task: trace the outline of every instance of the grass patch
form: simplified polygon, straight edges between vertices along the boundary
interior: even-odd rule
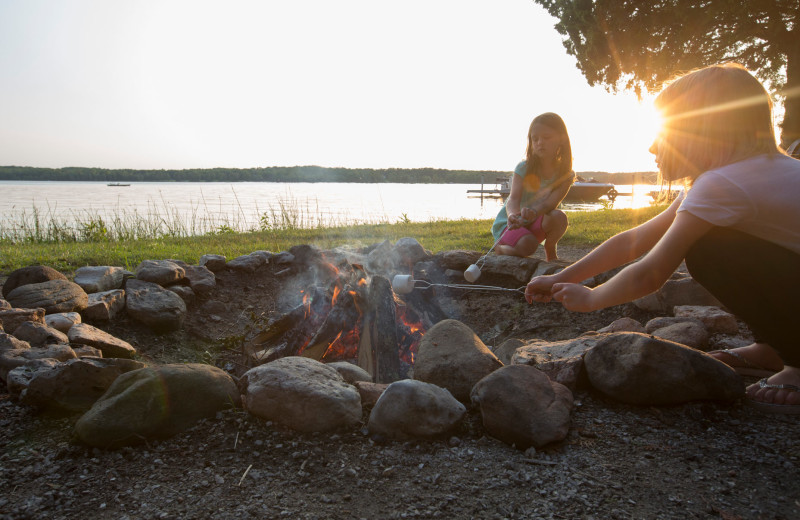
[[[18,268],[38,264],[47,265],[64,272],[70,272],[85,265],[117,265],[132,270],[142,261],[148,259],[178,259],[195,265],[203,254],[221,254],[230,259],[257,250],[282,251],[299,244],[313,244],[323,249],[345,246],[364,246],[387,240],[394,241],[403,237],[415,237],[425,248],[435,252],[457,249],[485,251],[493,242],[490,230],[492,220],[464,220],[449,221],[410,222],[324,227],[305,229],[292,226],[284,229],[276,227],[259,231],[239,232],[232,230],[216,231],[197,236],[167,236],[121,240],[113,240],[105,236],[90,235],[83,240],[57,241],[26,241],[15,243],[9,240],[0,240],[0,273],[7,274]],[[617,233],[646,221],[662,210],[664,206],[638,209],[614,209],[569,213],[570,227],[562,240],[563,244],[594,246]]]

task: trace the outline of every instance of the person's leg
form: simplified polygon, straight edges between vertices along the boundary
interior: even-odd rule
[[[566,231],[568,226],[568,219],[566,214],[560,210],[556,209],[544,215],[541,226],[545,236],[544,245],[545,253],[547,261],[553,261],[558,260],[557,251],[557,243],[562,238]]]
[[[518,228],[504,231],[503,235],[495,249],[496,254],[522,257],[526,257],[532,255],[538,247],[540,241],[530,229],[524,228]]]
[[[745,321],[755,334],[757,343],[733,350],[751,363],[780,371],[768,379],[769,384],[800,385],[800,360],[800,344],[791,329],[800,311],[800,299],[796,297],[800,289],[800,255],[754,236],[725,228],[714,228],[692,246],[686,257],[686,264],[692,276],[732,312]],[[761,402],[791,404],[800,404],[800,393],[751,385],[747,391],[750,398]],[[714,356],[735,366],[736,362],[721,352]]]

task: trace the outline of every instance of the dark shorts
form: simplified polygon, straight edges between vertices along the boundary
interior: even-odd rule
[[[510,230],[506,227],[503,231],[502,235],[498,243],[504,245],[515,246],[522,237],[533,234],[539,244],[544,241],[546,237],[545,233],[542,227],[543,215],[539,215],[534,222],[527,227],[522,227]]]

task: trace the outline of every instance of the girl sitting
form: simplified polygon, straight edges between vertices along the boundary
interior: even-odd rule
[[[498,214],[492,228],[497,254],[525,257],[533,255],[541,241],[545,241],[545,254],[548,261],[557,260],[557,242],[564,234],[568,225],[566,214],[556,208],[566,195],[574,179],[570,141],[564,121],[555,113],[545,113],[534,118],[529,129],[526,159],[518,164],[512,177],[511,189],[508,200]]]

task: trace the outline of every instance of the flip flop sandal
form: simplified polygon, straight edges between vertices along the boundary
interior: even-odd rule
[[[781,414],[800,415],[800,404],[791,405],[785,404],[768,403],[754,400],[748,397],[745,402],[750,406],[764,412],[776,414]],[[766,377],[757,383],[761,389],[766,389],[787,390],[791,392],[800,392],[800,387],[789,384],[772,384],[768,383]]]
[[[731,367],[737,374],[745,376],[762,377],[768,377],[774,375],[778,371],[768,369],[752,362],[743,357],[741,354],[729,349],[723,349],[706,352],[709,354],[716,353],[723,353],[737,360],[741,365],[732,365],[717,358],[715,358]]]

